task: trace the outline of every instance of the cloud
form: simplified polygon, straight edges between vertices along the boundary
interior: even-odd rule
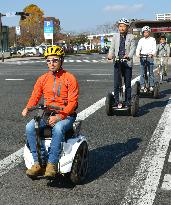
[[[105,11],[110,12],[136,12],[144,8],[144,5],[142,4],[126,5],[122,4],[117,4],[115,5],[107,5],[104,9]]]

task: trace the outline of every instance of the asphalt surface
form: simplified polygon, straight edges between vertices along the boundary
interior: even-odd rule
[[[110,204],[119,205],[124,197],[129,184],[137,169],[140,161],[155,129],[171,94],[171,82],[161,84],[160,99],[146,98],[140,98],[140,108],[138,116],[134,118],[130,116],[106,116],[105,107],[103,107],[84,120],[81,132],[87,137],[90,151],[89,158],[89,168],[87,178],[83,185],[74,186],[65,179],[61,177],[50,183],[44,179],[33,181],[25,175],[25,167],[24,162],[12,169],[0,178],[0,204],[7,205],[31,204],[54,205],[59,204],[63,205],[76,204]],[[1,104],[0,109],[0,137],[0,160],[1,160],[23,147],[25,142],[24,131],[26,122],[30,120],[32,116],[25,118],[21,117],[21,113],[31,93],[34,84],[38,76],[47,71],[45,62],[33,62],[31,63],[20,63],[20,65],[13,63],[0,64],[0,99]],[[113,91],[113,65],[100,60],[104,59],[105,55],[85,56],[91,62],[66,62],[64,66],[66,70],[70,71],[77,77],[80,87],[80,95],[78,113],[107,95],[108,91]],[[157,205],[167,205],[171,204],[171,191],[165,191],[161,189],[163,177],[165,173],[171,174],[171,170],[166,162],[163,169],[154,204]],[[139,75],[139,69],[136,65],[133,70],[133,78]],[[4,79],[12,79],[10,78],[25,79],[21,81],[8,81]],[[92,62],[92,58],[98,61],[99,62]],[[79,56],[70,58],[79,59]],[[169,149],[167,155],[171,154]],[[171,77],[171,72],[168,73]]]

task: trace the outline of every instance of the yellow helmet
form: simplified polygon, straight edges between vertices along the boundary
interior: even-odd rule
[[[60,57],[64,57],[65,54],[63,48],[59,46],[55,46],[57,45],[53,46],[52,46],[46,49],[44,53],[44,57],[47,58],[49,56],[54,56],[52,55]]]

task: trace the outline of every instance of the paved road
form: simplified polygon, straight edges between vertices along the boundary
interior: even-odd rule
[[[147,169],[143,167],[143,159],[150,163],[151,158],[145,159],[148,154],[148,148],[152,149],[155,142],[153,139],[156,128],[171,95],[170,83],[163,83],[161,86],[161,99],[141,98],[139,116],[135,118],[128,116],[106,116],[104,106],[85,119],[82,126],[82,132],[87,136],[90,150],[89,163],[90,164],[87,178],[84,184],[74,187],[63,178],[58,179],[52,183],[47,183],[45,179],[33,181],[26,177],[24,162],[18,165],[5,174],[0,177],[0,204],[44,204],[48,205],[65,204],[112,204],[116,205],[123,204],[146,204],[142,202],[134,203],[133,202],[137,196],[136,191],[141,190],[145,187]],[[23,135],[25,124],[32,116],[27,119],[23,119],[20,114],[27,101],[32,89],[32,87],[37,77],[47,70],[44,62],[39,62],[31,60],[33,62],[8,63],[0,64],[0,86],[1,90],[0,95],[1,99],[0,120],[1,133],[0,142],[0,165],[6,157],[15,152],[24,146],[25,140]],[[76,62],[80,56],[75,57],[73,62],[66,61],[65,68],[77,76],[80,86],[80,95],[78,112],[84,110],[104,97],[113,87],[113,73],[112,64],[103,63],[101,60],[104,56],[100,55],[96,57],[97,62],[93,61],[95,56],[89,56],[85,59],[89,61]],[[168,182],[171,175],[171,159],[169,159],[171,146],[166,146],[166,153],[157,185],[157,191],[153,193],[154,197],[153,204],[158,205],[171,205],[171,189]],[[133,79],[138,75],[138,66],[135,66],[133,73]],[[142,186],[135,189],[133,181]],[[142,170],[144,178],[137,178]],[[154,153],[158,148],[158,143],[154,148]],[[14,81],[8,79],[21,79]],[[161,130],[165,129],[160,124]],[[128,203],[130,197],[132,201]]]

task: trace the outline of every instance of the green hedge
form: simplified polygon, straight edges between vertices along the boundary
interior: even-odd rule
[[[83,50],[78,52],[78,54],[85,54],[98,53],[98,50],[96,49],[92,49],[94,50]]]

